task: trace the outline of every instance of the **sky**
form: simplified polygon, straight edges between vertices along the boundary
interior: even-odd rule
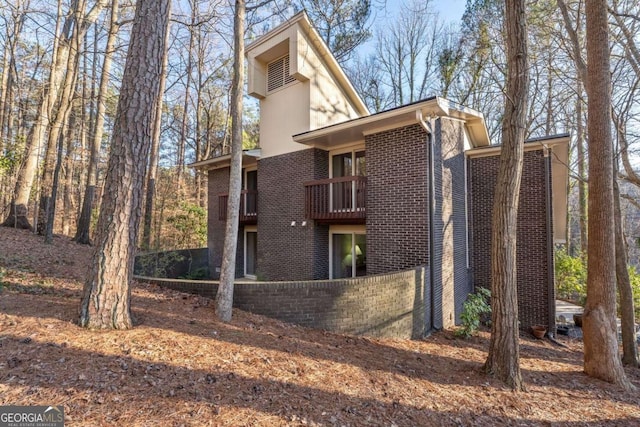
[[[466,0],[431,0],[431,2],[438,11],[442,19],[448,22],[458,23],[460,20],[464,12],[466,4]],[[409,2],[412,0],[386,0],[386,8],[388,13],[393,14],[403,2]]]
[[[439,11],[442,18],[447,21],[456,23],[460,21],[465,10],[466,0],[433,0],[435,6]]]

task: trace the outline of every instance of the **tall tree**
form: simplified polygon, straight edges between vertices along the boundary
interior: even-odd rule
[[[37,169],[38,160],[46,138],[46,130],[53,118],[52,114],[60,94],[68,84],[72,84],[72,79],[67,79],[69,64],[74,64],[77,51],[71,48],[79,44],[71,42],[73,38],[83,39],[83,35],[91,25],[95,22],[108,0],[99,0],[79,19],[76,12],[84,9],[84,1],[74,0],[71,5],[73,13],[69,14],[62,28],[62,34],[59,41],[60,23],[62,15],[62,1],[58,0],[58,4],[54,43],[52,51],[51,67],[46,89],[43,93],[35,119],[28,136],[24,156],[24,161],[20,169],[13,194],[11,211],[3,224],[23,228],[32,228],[27,216],[28,210],[28,203]],[[50,146],[55,147],[58,137],[49,137]],[[62,118],[66,115],[66,109],[56,116]],[[50,128],[57,132],[61,125],[57,125]]]
[[[413,102],[424,98],[436,88],[438,77],[438,51],[440,40],[444,35],[442,22],[433,11],[430,2],[422,3],[414,1],[407,4],[403,4],[397,20],[386,27],[377,37],[376,49],[378,66],[385,75],[383,82],[388,88],[389,106],[394,107]]]
[[[162,70],[160,78],[160,88],[156,102],[156,116],[154,121],[148,169],[147,172],[145,202],[143,225],[142,247],[146,250],[151,249],[151,233],[154,205],[155,207],[156,186],[162,121],[163,101],[163,97],[166,84],[166,75],[168,64],[168,57],[169,29],[170,25],[168,25],[165,34],[165,51],[163,55]]]
[[[99,156],[102,140],[104,128],[106,108],[106,100],[112,61],[117,39],[117,34],[119,27],[118,21],[119,11],[119,0],[112,0],[110,14],[109,27],[98,92],[96,118],[92,132],[92,140],[90,148],[90,154],[87,177],[82,207],[78,221],[76,232],[74,239],[77,243],[90,244],[90,230],[91,216],[95,195],[98,177],[98,170]]]
[[[526,7],[524,0],[507,0],[505,11],[505,31],[507,54],[507,76],[505,100],[505,110],[502,128],[502,144],[500,163],[495,191],[492,221],[492,241],[491,262],[492,284],[492,326],[490,346],[484,370],[493,374],[515,390],[525,390],[519,366],[519,333],[518,322],[516,245],[518,205],[524,153],[524,144],[529,83],[527,38]]]
[[[587,297],[583,321],[584,347],[584,369],[587,375],[620,385],[624,389],[633,389],[632,385],[627,379],[620,360],[617,336],[616,313],[615,240],[613,186],[613,141],[612,136],[610,55],[609,44],[609,29],[606,0],[591,0],[586,3],[586,22],[587,66],[586,87],[588,98],[587,112],[588,116],[587,125],[589,164],[588,224],[589,230],[587,269]]]
[[[297,0],[298,6],[306,10],[315,27],[339,63],[344,64],[350,57],[355,48],[364,43],[370,36],[369,26],[368,22],[372,11],[372,0]]]
[[[231,120],[232,124],[231,155],[228,200],[223,253],[219,285],[216,297],[216,315],[225,322],[230,322],[232,315],[233,296],[236,265],[236,253],[239,218],[241,187],[242,161],[242,127],[244,72],[244,40],[246,5],[245,0],[236,0],[234,16],[234,60],[231,93]]]
[[[97,229],[96,248],[81,302],[79,324],[84,327],[100,329],[126,329],[132,327],[130,311],[130,286],[141,212],[141,206],[145,172],[160,89],[160,77],[166,40],[165,34],[170,14],[170,0],[138,0],[130,40],[118,105],[104,191]]]

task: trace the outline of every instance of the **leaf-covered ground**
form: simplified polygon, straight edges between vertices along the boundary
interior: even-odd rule
[[[236,310],[230,325],[215,321],[212,301],[136,282],[132,290],[132,304],[137,326],[130,331],[92,332],[77,327],[76,318],[83,280],[91,249],[57,236],[52,245],[44,245],[41,238],[26,232],[0,227],[0,266],[6,269],[0,300],[0,405],[64,405],[67,426],[409,426],[454,425],[492,426],[507,425],[640,425],[640,392],[624,393],[614,386],[583,375],[581,341],[564,340],[565,348],[523,335],[521,341],[522,370],[529,391],[515,394],[481,372],[488,342],[486,331],[471,340],[457,340],[446,330],[419,341],[363,338],[309,330]],[[640,371],[626,370],[635,385],[640,387]]]

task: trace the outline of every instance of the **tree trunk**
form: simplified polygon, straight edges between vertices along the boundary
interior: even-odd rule
[[[50,92],[49,102],[52,121],[48,125],[49,132],[42,171],[42,175],[40,191],[41,197],[39,208],[38,232],[43,235],[48,226],[47,222],[50,215],[49,211],[56,202],[52,200],[54,167],[57,162],[56,154],[58,142],[63,136],[63,129],[68,121],[73,99],[78,74],[79,58],[82,52],[82,42],[84,37],[79,26],[85,12],[86,2],[82,0],[75,0],[72,4],[72,14],[66,19],[63,31],[56,67],[60,74],[60,82],[61,86],[60,90]],[[59,93],[59,98],[55,93]]]
[[[96,120],[92,134],[92,139],[90,157],[88,168],[87,179],[81,213],[79,217],[76,233],[74,240],[79,243],[86,244],[90,244],[90,228],[94,201],[98,176],[98,166],[100,149],[104,130],[105,115],[106,109],[106,101],[111,65],[117,39],[119,6],[119,0],[112,0],[111,5],[110,24],[103,64],[97,102]]]
[[[587,375],[617,384],[628,390],[633,387],[626,377],[621,362],[618,347],[616,319],[615,235],[614,223],[613,176],[613,144],[611,128],[611,90],[609,34],[606,0],[593,0],[586,3],[587,65],[588,120],[587,124],[589,164],[589,202],[588,206],[589,238],[587,266],[587,298],[583,320],[584,348],[584,370]]]
[[[62,234],[66,236],[70,235],[70,226],[72,222],[72,215],[74,202],[72,197],[73,191],[74,161],[73,162],[74,140],[74,121],[75,113],[73,113],[70,119],[69,127],[68,125],[66,141],[67,140],[64,164],[65,180],[63,190],[63,204],[62,227]],[[84,138],[84,125],[81,124],[80,134],[80,139]],[[80,107],[82,110],[82,105]]]
[[[227,215],[224,244],[219,287],[216,296],[216,314],[223,322],[230,322],[232,315],[233,296],[236,265],[236,253],[238,233],[241,186],[242,162],[242,126],[244,67],[244,42],[245,0],[235,0],[234,27],[234,62],[231,98],[232,143]]]
[[[133,24],[115,121],[111,153],[108,165],[104,192],[98,221],[96,245],[88,278],[85,284],[80,310],[80,326],[97,329],[126,329],[132,327],[130,308],[130,289],[141,211],[142,193],[152,131],[156,113],[156,101],[159,95],[163,56],[165,49],[165,33],[170,13],[171,0],[138,0]]]
[[[142,248],[148,251],[151,247],[151,238],[152,222],[155,203],[156,187],[161,132],[162,122],[163,98],[166,82],[166,73],[168,65],[168,51],[164,50],[159,95],[156,101],[156,115],[153,130],[149,162],[147,175],[147,179],[144,214],[143,227]],[[168,49],[170,30],[169,32],[170,25],[168,24],[165,35],[165,45]]]
[[[2,225],[12,227],[33,230],[28,218],[28,205],[34,179],[37,172],[40,154],[44,137],[45,127],[49,120],[50,108],[49,98],[58,88],[54,83],[57,72],[56,67],[58,51],[58,36],[62,15],[62,0],[58,0],[54,42],[52,52],[53,52],[47,89],[43,92],[42,97],[34,123],[29,131],[25,145],[23,163],[19,169],[11,203],[9,214]]]
[[[614,176],[613,184],[614,196],[615,228],[616,264],[616,277],[620,300],[621,324],[622,334],[623,356],[622,360],[624,364],[635,367],[639,367],[638,358],[638,347],[635,328],[635,315],[633,293],[628,270],[628,261],[623,222],[620,203],[620,192],[617,180]]]
[[[47,89],[43,95],[34,123],[29,132],[25,149],[24,162],[19,172],[13,196],[11,213],[2,225],[33,229],[27,217],[29,198],[37,171],[38,161],[45,139],[46,129],[49,123],[51,111],[57,98],[67,66],[67,60],[69,52],[69,43],[58,43],[58,37],[54,37],[54,41],[52,62]],[[107,0],[98,0],[84,18],[79,27],[85,30],[90,25],[94,23]],[[62,1],[58,0],[58,5],[56,26],[54,34],[59,34],[60,19],[62,15]],[[67,21],[65,24],[71,25],[71,21]]]
[[[584,258],[587,253],[588,244],[587,211],[587,180],[585,168],[586,165],[584,149],[584,136],[582,106],[582,84],[578,83],[578,99],[576,105],[577,129],[576,143],[577,147],[578,177],[577,183],[578,187],[579,207],[580,243],[580,256]]]
[[[516,245],[518,204],[524,152],[528,90],[527,29],[525,10],[525,1],[506,1],[506,13],[505,18],[507,49],[507,90],[505,98],[505,113],[502,128],[502,147],[496,187],[492,219],[492,246],[491,261],[492,283],[492,331],[489,352],[485,367],[486,371],[493,374],[516,391],[523,391],[524,387],[519,364],[519,344]]]
[[[53,234],[55,213],[60,172],[62,163],[64,140],[64,128],[59,134],[59,139],[57,147],[56,163],[52,183],[52,191],[50,201],[47,210],[46,226],[44,230],[44,242],[50,245],[53,241]]]

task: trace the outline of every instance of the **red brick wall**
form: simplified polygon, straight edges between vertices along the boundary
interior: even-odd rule
[[[520,194],[518,218],[517,247],[518,302],[519,316],[522,330],[534,324],[548,325],[553,315],[550,311],[550,301],[554,301],[555,296],[552,285],[550,290],[549,276],[553,277],[553,265],[549,265],[548,244],[553,235],[548,235],[546,208],[549,201],[546,194],[545,179],[551,179],[545,175],[545,163],[549,159],[544,157],[542,150],[526,152]],[[498,156],[469,159],[471,191],[471,202],[473,221],[472,245],[473,263],[473,276],[475,285],[490,288],[491,219],[493,204],[493,195],[499,162]]]

